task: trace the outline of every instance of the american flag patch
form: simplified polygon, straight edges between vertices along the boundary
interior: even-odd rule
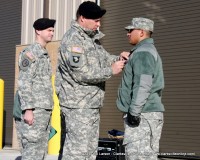
[[[31,52],[27,52],[26,55],[30,60],[34,60],[34,58],[35,58]]]
[[[83,52],[83,48],[78,46],[73,46],[71,51],[75,53],[77,53],[82,54]]]

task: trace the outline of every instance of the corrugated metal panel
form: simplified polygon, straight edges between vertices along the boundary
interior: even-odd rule
[[[55,32],[53,39],[54,41],[57,40],[61,40],[61,39],[63,35],[70,26],[71,20],[76,18],[76,11],[79,5],[86,0],[36,0],[22,0],[22,23],[21,44],[30,44],[34,42],[35,38],[35,33],[32,26],[34,21],[39,18],[46,17],[54,19],[56,19]],[[94,1],[96,0],[92,0],[90,1]]]
[[[55,19],[57,20],[55,28],[55,32],[53,40],[61,40],[63,35],[66,31],[66,30],[70,28],[70,24],[72,19],[76,19],[76,13],[78,6],[83,2],[87,0],[53,0],[49,0],[49,18]]]
[[[101,29],[106,35],[103,41],[104,46],[109,52],[117,54],[124,50],[129,50],[133,47],[128,44],[124,27],[130,23],[132,17],[144,16],[153,19],[155,22],[155,32],[153,35],[157,48],[162,58],[163,62],[166,84],[163,99],[164,104],[166,108],[165,117],[165,122],[162,135],[160,148],[162,152],[174,152],[195,153],[196,155],[200,155],[200,136],[199,132],[200,120],[200,110],[199,106],[200,102],[200,86],[199,82],[200,78],[200,56],[199,52],[200,48],[200,43],[199,39],[200,33],[199,23],[200,23],[199,11],[200,1],[198,0],[189,0],[191,1],[179,0],[175,1],[171,0],[139,0],[141,1],[134,0],[130,1],[126,0],[123,1],[119,0],[111,1],[101,0],[101,6],[107,10],[107,14],[102,19],[102,25]],[[117,88],[121,77],[117,76],[116,78],[113,78],[107,82],[106,93],[106,97],[104,107],[101,111],[101,130],[100,134],[102,138],[107,136],[107,130],[115,128],[124,130],[120,112],[116,111],[116,107],[115,103]]]
[[[21,44],[29,44],[34,42],[35,38],[35,33],[33,29],[33,23],[36,19],[41,18],[43,17],[44,7],[44,1],[42,0],[22,0],[22,15],[21,20],[22,18],[21,33]]]
[[[5,0],[1,0],[0,11],[0,20],[1,24],[0,27],[0,36],[1,34],[0,41],[0,78],[4,80],[5,81],[5,85],[4,116],[4,122],[3,143],[6,144],[11,144],[12,140],[12,133],[13,127],[12,129],[13,120],[12,116],[14,88],[15,70],[15,45],[20,43],[21,19],[21,1],[11,0],[9,1]]]

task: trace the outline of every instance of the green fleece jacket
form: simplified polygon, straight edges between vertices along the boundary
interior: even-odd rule
[[[163,105],[161,101],[161,97],[162,91],[164,87],[164,80],[162,62],[160,57],[154,45],[154,42],[152,38],[147,38],[138,43],[131,51],[131,54],[124,69],[122,80],[120,86],[118,90],[118,97],[116,102],[119,110],[123,112],[130,112],[133,116],[138,116],[142,113],[147,112],[162,112],[165,110]]]

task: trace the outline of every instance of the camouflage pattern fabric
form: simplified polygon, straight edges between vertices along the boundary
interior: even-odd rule
[[[52,71],[51,66],[50,59],[48,55],[47,50],[42,47],[39,43],[35,43],[30,46],[20,53],[19,60],[19,69],[18,86],[18,90],[20,99],[21,107],[22,110],[29,109],[37,108],[52,109],[53,104],[53,100],[52,95],[53,97],[52,81],[51,83]]]
[[[22,152],[22,148],[23,150],[21,140],[20,128],[21,120],[16,120],[15,118],[15,124],[17,135],[18,143],[21,154]]]
[[[19,140],[20,148],[21,148],[22,160],[44,160],[47,153],[48,137],[49,137],[50,129],[50,123],[51,111],[48,111],[44,109],[38,109],[38,108],[33,111],[34,115],[34,121],[33,125],[29,125],[22,120],[21,121],[17,121],[16,126],[17,131]]]
[[[157,156],[159,152],[159,142],[161,135],[163,124],[163,113],[161,112],[151,112],[149,113],[141,113],[141,121],[138,127],[130,127],[127,123],[126,118],[126,116],[124,120],[125,130],[124,139],[123,144],[125,145],[126,159],[127,160],[157,160]]]
[[[25,123],[23,119],[23,115],[21,115],[21,121],[17,122],[16,126],[19,139],[21,144],[22,150],[21,149],[22,156],[22,160],[43,160],[47,151],[48,137],[50,129],[49,124],[51,112],[53,105],[53,92],[51,79],[52,75],[51,63],[46,49],[42,47],[39,43],[34,43],[21,52],[19,56],[19,68],[18,89],[19,97],[22,113],[27,109],[33,109],[34,119],[34,123],[30,126],[26,123]]]
[[[136,17],[138,18],[133,18],[131,23],[132,24],[124,28],[127,30],[134,29],[141,29],[153,32],[154,30],[154,21],[150,20],[151,19],[140,17]]]
[[[99,113],[99,109],[69,109],[65,107],[61,107],[61,109],[65,116],[66,130],[65,144],[63,150],[62,160],[94,160],[96,159],[98,143],[99,131],[99,124],[100,118]]]
[[[104,36],[101,32],[89,30],[81,27],[76,21],[72,21],[71,27],[65,34],[61,42],[60,51],[58,57],[58,66],[56,74],[56,80],[55,82],[56,90],[59,100],[60,106],[62,106],[62,112],[65,113],[66,131],[66,138],[63,149],[63,160],[95,160],[97,150],[99,134],[99,109],[103,104],[105,89],[105,81],[112,76],[112,71],[111,64],[115,61],[120,57],[114,55],[110,55],[103,47],[100,42],[100,39]]]
[[[56,74],[56,80],[55,85],[57,94],[59,95],[59,99],[60,105],[65,106],[69,108],[97,108],[102,107],[104,98],[105,86],[105,81],[112,76],[112,71],[111,64],[119,58],[119,56],[111,55],[104,49],[99,40],[104,36],[100,31],[99,33],[82,28],[76,21],[72,21],[71,27],[62,38],[58,61],[58,66]]]

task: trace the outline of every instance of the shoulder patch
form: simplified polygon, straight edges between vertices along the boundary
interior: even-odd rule
[[[25,67],[29,66],[30,63],[28,59],[24,59],[23,61],[22,59],[22,66]]]
[[[74,46],[76,45],[72,46],[71,47],[71,52],[69,56],[69,61],[71,66],[74,67],[80,67],[82,64],[82,60],[84,51],[83,47],[79,46]]]
[[[22,58],[21,56],[19,66],[21,70],[26,71],[29,67],[35,60],[35,58],[33,54],[31,52],[27,51],[23,51]]]
[[[77,46],[73,46],[71,47],[71,51],[72,53],[76,53],[80,54],[84,53],[84,51],[83,47]]]
[[[25,55],[29,60],[34,61],[35,59],[34,55],[30,52],[26,52]]]

